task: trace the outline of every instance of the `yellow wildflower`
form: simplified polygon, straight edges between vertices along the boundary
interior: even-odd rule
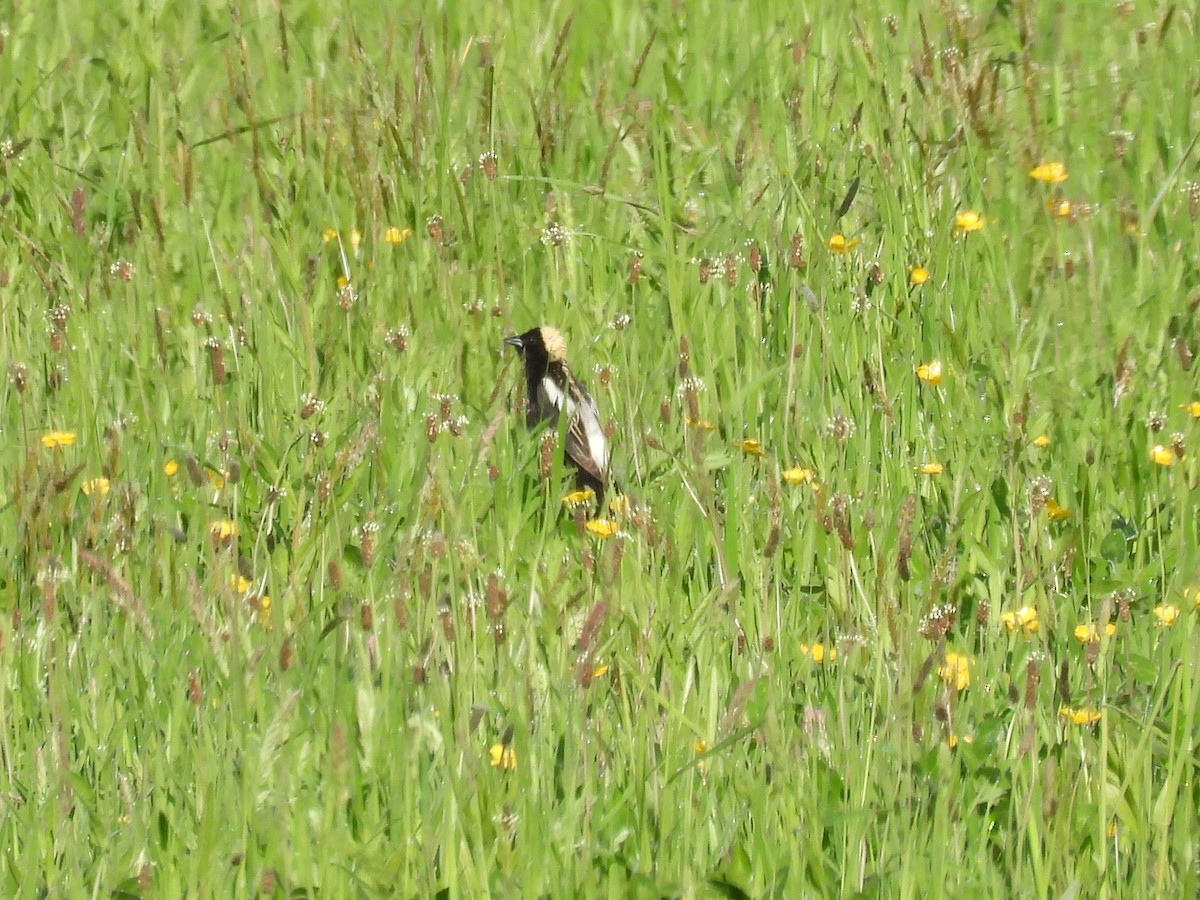
[[[1172,450],[1161,445],[1155,445],[1150,452],[1151,461],[1160,466],[1167,467],[1173,466],[1177,458]]]
[[[575,508],[595,499],[595,492],[590,488],[585,488],[573,491],[562,497],[562,504],[569,508]]]
[[[826,647],[823,643],[818,642],[811,645],[801,643],[800,650],[803,655],[810,658],[813,662],[819,665],[827,661],[833,661],[837,659],[838,652],[835,646]]]
[[[585,526],[586,530],[594,536],[602,539],[607,538],[617,533],[618,529],[617,523],[609,519],[599,518],[588,521]]]
[[[101,476],[84,481],[81,487],[85,495],[102,497],[108,493],[110,489],[110,480]]]
[[[1002,613],[1001,618],[1006,630],[1010,633],[1018,630],[1026,636],[1036,633],[1039,626],[1039,621],[1037,611],[1034,607],[1026,605],[1016,610]]]
[[[699,420],[688,417],[684,417],[685,424],[689,427],[705,431],[711,431],[715,430],[717,426],[713,423],[706,420]]]
[[[1045,507],[1048,519],[1053,522],[1061,521],[1069,518],[1072,514],[1071,510],[1060,505],[1055,498],[1051,497],[1046,500]]]
[[[351,231],[350,242],[351,246],[356,249],[360,246],[362,239],[361,231],[355,229]]]
[[[1077,709],[1066,706],[1062,706],[1059,711],[1060,716],[1076,726],[1084,726],[1093,724],[1102,718],[1102,713],[1088,708],[1081,708]]]
[[[781,478],[786,484],[797,485],[814,482],[815,478],[815,472],[809,468],[794,467],[784,470],[781,474]]]
[[[164,473],[168,478],[173,477],[178,473],[179,467],[179,463],[173,459],[168,459],[164,464],[163,469]]]
[[[267,630],[271,630],[272,625],[271,616],[271,599],[269,595],[264,594],[256,598],[251,598],[252,605],[254,606],[254,613],[256,621]]]
[[[517,756],[513,747],[500,743],[495,743],[489,749],[490,766],[505,769],[515,769],[517,764]]]
[[[326,228],[322,234],[322,239],[324,243],[329,243],[338,240],[338,231],[333,228]]]
[[[940,384],[942,377],[942,362],[938,359],[934,359],[927,363],[923,363],[917,366],[916,371],[917,377],[924,383],[933,386]]]
[[[943,464],[930,461],[914,467],[914,471],[926,475],[936,475],[941,474],[944,470]]]
[[[957,691],[964,691],[970,685],[970,670],[971,662],[967,656],[954,652],[947,652],[943,663],[938,667],[937,674],[945,683],[952,686]]]
[[[965,234],[977,231],[983,228],[985,224],[985,218],[979,211],[967,209],[957,213],[955,219],[955,228],[956,232]]]
[[[394,226],[389,228],[385,231],[384,238],[385,242],[392,245],[399,245],[409,238],[413,233],[412,229],[408,228],[399,228]]]
[[[1058,219],[1070,219],[1072,212],[1072,205],[1070,201],[1064,198],[1054,198],[1047,202],[1047,211],[1054,217]]]
[[[1037,448],[1044,448],[1050,445],[1051,439],[1047,434],[1040,434],[1031,441],[1032,445]]]
[[[694,752],[698,755],[705,753],[708,748],[707,741],[700,739],[694,743],[693,748]]]
[[[848,240],[842,233],[836,233],[829,238],[827,245],[830,250],[836,253],[845,253],[854,247],[859,243],[858,239]]]
[[[1175,624],[1180,614],[1180,608],[1173,604],[1165,604],[1154,607],[1153,613],[1163,628],[1170,628]]]
[[[1064,182],[1068,177],[1067,169],[1064,163],[1056,161],[1042,163],[1029,171],[1029,176],[1033,179],[1043,183],[1052,184],[1058,184]]]
[[[921,266],[915,266],[910,269],[909,278],[911,284],[915,286],[920,286],[927,282],[929,278],[929,273],[927,269]]]
[[[237,573],[234,573],[229,576],[228,583],[230,588],[237,593],[244,593],[253,587],[253,582],[245,577]]]
[[[1102,637],[1098,628],[1095,624],[1087,623],[1081,623],[1075,627],[1073,634],[1076,640],[1081,643],[1085,644],[1098,642]],[[1110,622],[1105,625],[1104,634],[1110,637],[1116,633],[1116,625]]]
[[[237,522],[225,519],[212,522],[209,526],[209,532],[212,539],[216,542],[224,542],[230,540],[238,534],[239,528]]]
[[[627,514],[632,510],[632,504],[628,495],[620,494],[613,497],[608,504],[609,512],[613,515],[619,516]]]
[[[747,455],[761,457],[765,455],[761,441],[757,439],[750,438],[733,442],[734,448],[741,449]]]
[[[51,449],[73,445],[75,443],[77,435],[75,431],[52,431],[42,436],[41,442],[44,447]]]
[[[1194,418],[1200,418],[1200,400],[1196,400],[1185,404],[1180,404],[1178,408],[1185,410]]]

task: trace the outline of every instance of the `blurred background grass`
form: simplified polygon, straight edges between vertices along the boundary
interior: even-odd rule
[[[2,451],[3,880],[9,893],[187,896],[229,894],[730,896],[939,893],[1194,895],[1198,876],[1195,463],[1197,210],[1195,12],[1164,3],[859,5],[686,3],[674,6],[411,5],[402,10],[303,1],[275,4],[17,5],[0,24],[0,353],[6,365]],[[540,475],[540,436],[524,433],[519,369],[500,338],[543,322],[557,325],[613,431],[615,472],[639,502],[630,512],[562,508],[560,472]],[[584,524],[600,515],[620,530],[598,538]]]

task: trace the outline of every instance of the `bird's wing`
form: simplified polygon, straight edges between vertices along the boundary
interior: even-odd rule
[[[605,482],[608,462],[607,442],[601,422],[597,404],[582,385],[572,377],[568,375],[567,410],[569,418],[565,452],[583,470],[601,482]]]

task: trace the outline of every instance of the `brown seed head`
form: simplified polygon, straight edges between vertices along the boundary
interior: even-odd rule
[[[203,693],[199,677],[195,671],[189,672],[188,683],[188,698],[190,703],[195,706],[199,706],[203,698]]]
[[[1038,688],[1040,684],[1040,659],[1032,655],[1028,660],[1026,666],[1026,685],[1024,699],[1025,708],[1031,710],[1035,708]]]
[[[806,264],[804,252],[804,238],[802,234],[798,232],[792,235],[790,252],[789,257],[789,264],[790,268],[797,270],[806,268]]]

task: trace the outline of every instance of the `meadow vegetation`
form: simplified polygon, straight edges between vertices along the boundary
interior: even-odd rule
[[[364,4],[332,2],[30,3],[17,0],[0,20],[0,679],[0,892],[7,896],[594,896],[1196,896],[1200,877],[1200,461],[1200,188],[1196,10],[1169,2],[778,3]],[[609,428],[621,498],[607,508],[574,496],[551,436],[525,430],[520,364],[501,338],[543,323],[557,325]]]

